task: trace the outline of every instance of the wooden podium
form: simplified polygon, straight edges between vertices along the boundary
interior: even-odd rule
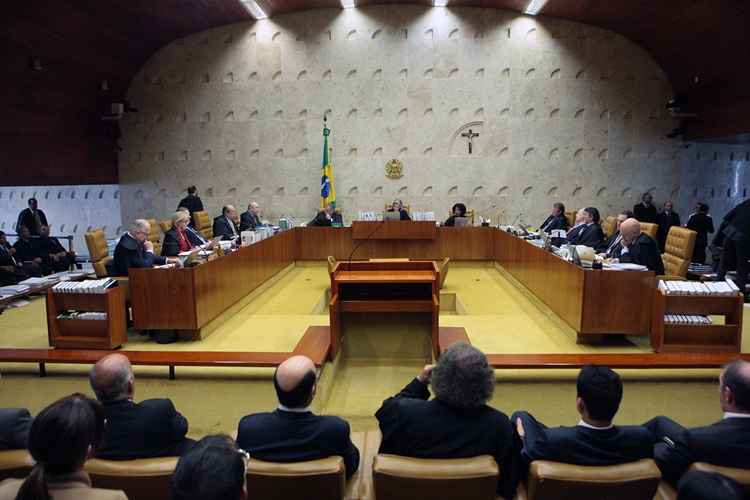
[[[380,239],[413,240],[424,240],[435,239],[438,233],[435,221],[387,221],[354,221],[352,224],[352,236],[353,240]]]
[[[375,262],[359,261],[357,262],[337,262],[331,273],[330,327],[331,335],[331,358],[335,359],[341,346],[341,315],[347,313],[424,313],[430,315],[431,325],[431,342],[433,355],[438,355],[439,284],[439,271],[434,261]]]

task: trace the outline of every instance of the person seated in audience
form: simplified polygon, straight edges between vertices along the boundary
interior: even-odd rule
[[[426,365],[421,373],[396,395],[385,400],[376,415],[382,435],[382,443],[378,452],[420,458],[464,458],[487,454],[494,457],[502,471],[497,492],[505,498],[512,498],[517,485],[518,475],[518,459],[511,422],[505,414],[487,405],[492,396],[495,385],[494,371],[481,351],[466,343],[456,343],[442,353],[436,365]],[[436,398],[430,400],[430,385]]]
[[[720,466],[750,469],[750,363],[742,360],[736,360],[726,365],[720,374],[719,383],[720,405],[724,414],[722,420],[709,426],[687,429],[669,418],[662,416],[656,417],[643,425],[652,432],[655,439],[654,457],[664,479],[674,485],[693,462],[705,462]]]
[[[32,420],[28,410],[21,408],[4,408],[0,410],[0,450],[25,449],[27,445],[28,436]]]
[[[388,212],[399,212],[400,216],[400,220],[411,220],[409,214],[405,209],[402,200],[394,200],[393,204],[388,210]]]
[[[673,201],[669,200],[664,203],[662,211],[657,215],[658,233],[658,240],[660,251],[664,253],[665,244],[670,228],[674,226],[680,227],[681,226],[679,214],[673,210]]]
[[[187,437],[188,423],[185,417],[178,412],[170,399],[151,399],[135,403],[134,398],[134,378],[131,365],[127,357],[121,354],[110,354],[99,360],[90,370],[90,384],[98,400],[102,403],[107,421],[107,427],[102,445],[95,456],[112,460],[125,460],[183,455],[195,442]]]
[[[238,448],[235,442],[229,436],[221,435],[211,435],[201,439],[186,453],[180,457],[171,479],[172,491],[172,500],[246,500],[248,496],[246,481],[247,464],[250,458],[247,452]],[[300,496],[304,498],[304,492],[300,492]]]
[[[560,202],[553,203],[553,208],[551,213],[539,227],[540,232],[550,233],[554,230],[567,230],[568,226],[568,222],[565,216],[565,208],[564,204]]]
[[[620,241],[611,252],[611,257],[617,259],[621,263],[631,263],[643,265],[658,275],[664,275],[664,269],[663,261],[656,242],[649,236],[642,232],[640,224],[636,219],[628,219],[620,224],[620,230],[622,237]]]
[[[744,498],[741,485],[732,479],[719,474],[700,471],[690,471],[684,475],[678,484],[677,500],[741,500]]]
[[[258,227],[264,226],[260,218],[260,208],[258,202],[251,202],[248,206],[248,210],[241,215],[240,231],[244,231],[248,230],[253,231]]]
[[[16,230],[20,235],[20,227],[27,227],[32,235],[36,236],[40,234],[42,224],[43,225],[49,225],[45,213],[40,209],[38,209],[38,204],[37,199],[32,197],[27,200],[28,207],[20,212],[18,218],[16,226]]]
[[[307,224],[308,226],[319,227],[329,227],[335,224],[342,224],[341,214],[335,210],[332,204],[327,204],[324,209],[318,212],[314,219]]]
[[[274,385],[279,403],[278,408],[274,412],[251,414],[243,417],[238,424],[237,441],[240,448],[247,450],[253,458],[273,462],[293,462],[313,460],[337,455],[343,457],[348,478],[358,469],[360,456],[359,451],[351,441],[349,424],[339,417],[315,415],[310,408],[316,393],[317,385],[316,369],[313,361],[304,356],[293,356],[279,365],[274,375]]]
[[[222,236],[222,240],[234,240],[240,236],[240,230],[236,223],[237,216],[237,212],[234,206],[230,205],[227,205],[222,208],[222,215],[215,217],[213,223],[213,231],[214,237]]]
[[[21,226],[17,229],[18,233],[18,240],[14,243],[13,247],[15,251],[14,257],[16,261],[20,262],[28,273],[33,276],[42,276],[43,272],[43,260],[38,246],[37,241],[31,239],[30,229],[25,226]]]
[[[183,207],[188,210],[190,218],[190,225],[194,226],[193,212],[203,211],[204,209],[202,201],[198,195],[196,186],[192,185],[187,188],[187,195],[185,198],[181,199],[178,205],[178,211]]]
[[[7,242],[6,232],[0,231],[0,286],[12,285],[28,278],[29,274],[24,268],[23,264],[15,258],[16,249]]]
[[[691,262],[705,264],[706,260],[706,247],[708,243],[708,234],[714,232],[714,227],[712,218],[709,214],[709,207],[706,203],[699,202],[696,206],[696,211],[689,216],[686,227],[696,232],[697,234]]]
[[[453,214],[444,222],[443,226],[455,226],[455,220],[457,216],[462,218],[466,216],[467,209],[464,203],[457,203],[453,205],[451,212]]]
[[[647,192],[642,195],[642,201],[634,206],[633,209],[634,218],[640,222],[649,223],[657,223],[657,210],[653,203],[653,196]]]
[[[29,476],[24,479],[8,479],[0,483],[0,500],[38,500],[43,499],[66,500],[127,500],[125,493],[121,491],[92,488],[90,478],[84,470],[84,463],[94,456],[101,442],[105,427],[105,416],[101,405],[96,401],[81,394],[72,394],[53,403],[42,410],[31,424],[28,441],[28,449],[34,461],[34,465]]]
[[[597,248],[601,246],[604,240],[604,234],[600,224],[600,218],[599,211],[593,207],[587,207],[582,210],[583,222],[572,230],[568,232],[568,243],[572,245],[583,245],[593,248]],[[572,237],[570,233],[577,229]]]
[[[148,221],[143,219],[136,219],[132,224],[129,232],[122,235],[115,248],[112,266],[112,275],[117,276],[128,276],[128,272],[129,268],[148,268],[157,265],[163,265],[170,261],[179,265],[179,260],[172,257],[164,257],[155,255],[153,251],[153,243],[147,239],[150,231],[150,225]]]
[[[582,208],[576,212],[573,225],[567,232],[566,238],[569,241],[577,236],[580,231],[585,228],[585,210]]]
[[[617,215],[615,222],[615,230],[613,234],[603,242],[603,244],[596,250],[607,257],[611,257],[611,253],[618,244],[622,238],[620,230],[622,222],[632,217],[633,215],[631,211],[626,209]]]
[[[181,252],[189,251],[203,243],[194,231],[188,229],[190,218],[186,212],[178,211],[172,215],[172,228],[164,234],[164,238],[161,255],[165,257],[170,256],[176,256]]]
[[[59,272],[69,270],[71,266],[75,263],[75,252],[67,251],[62,245],[57,238],[50,236],[49,226],[42,225],[38,241],[37,242],[37,247],[43,261],[42,268],[48,272]]]
[[[619,375],[606,366],[585,365],[581,370],[577,380],[576,408],[581,417],[577,426],[549,428],[539,422],[527,412],[515,412],[511,418],[522,441],[521,457],[527,465],[536,460],[545,460],[582,465],[614,465],[649,458],[653,455],[653,437],[648,430],[640,426],[615,426],[612,422],[617,412],[623,396],[623,386]]]

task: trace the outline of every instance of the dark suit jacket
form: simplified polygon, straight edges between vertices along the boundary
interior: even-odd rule
[[[517,444],[508,417],[499,411],[486,405],[472,409],[455,408],[437,399],[428,400],[430,393],[426,385],[415,378],[396,396],[386,399],[376,414],[383,437],[379,452],[419,458],[464,458],[487,454],[493,456],[502,470],[498,490],[503,497],[512,498],[518,479],[518,467]]]
[[[657,441],[654,450],[654,458],[661,471],[664,478],[674,485],[693,462],[707,462],[715,465],[750,469],[750,418],[727,418],[709,426],[687,429],[665,417],[657,417],[644,425],[654,432],[654,436]]]
[[[324,211],[320,210],[314,219],[308,223],[308,226],[326,226],[330,227],[334,223],[342,224],[341,214],[335,211],[332,215],[330,220]]]
[[[199,196],[194,196],[188,195],[180,201],[177,208],[184,207],[188,209],[190,214],[191,220],[191,224],[194,224],[193,217],[193,213],[197,211],[203,211],[204,209],[202,201]]]
[[[545,232],[550,233],[554,230],[567,230],[568,226],[567,218],[564,215],[556,216],[550,214],[540,226],[540,230],[544,230]]]
[[[623,247],[619,243],[612,253],[612,257],[619,259],[620,262],[627,263],[633,263],[643,265],[654,272],[658,275],[664,274],[664,267],[661,255],[656,243],[652,238],[642,232],[637,240],[630,246],[628,253],[622,254]]]
[[[411,219],[407,211],[403,209],[402,209],[398,212],[400,212],[400,220],[411,220]],[[393,212],[393,210],[389,208],[388,212]]]
[[[569,243],[576,245],[583,245],[594,248],[599,248],[604,240],[604,234],[600,225],[595,223],[587,225],[582,225],[576,234],[571,238],[569,238]]]
[[[147,268],[156,265],[162,265],[166,263],[165,258],[146,251],[144,245],[140,243],[126,232],[120,239],[115,249],[112,268],[115,276],[128,276],[128,270],[130,267],[139,268]]]
[[[724,218],[726,225],[723,231],[725,237],[737,242],[746,242],[750,241],[750,198],[734,207],[731,211],[726,214]]]
[[[19,262],[33,261],[36,258],[42,258],[43,256],[38,244],[38,240],[32,239],[26,241],[19,239],[12,245],[16,250],[14,257]]]
[[[214,237],[222,236],[222,240],[231,240],[235,238],[235,237],[232,231],[232,226],[233,226],[237,236],[241,234],[235,222],[230,220],[224,215],[221,215],[213,219],[213,233]]]
[[[657,216],[658,216],[656,207],[653,204],[646,207],[642,201],[633,207],[634,218],[640,222],[653,223],[657,223]]]
[[[659,248],[663,251],[664,247],[669,231],[672,226],[681,226],[679,214],[673,211],[668,214],[662,210],[657,217],[658,230]]]
[[[0,450],[21,449],[27,448],[28,435],[32,421],[29,411],[27,409],[9,408],[0,409]]]
[[[249,452],[253,458],[274,462],[291,462],[313,460],[337,455],[343,457],[345,463],[347,476],[351,476],[359,466],[359,451],[351,442],[349,424],[341,418],[333,416],[319,416],[309,412],[291,412],[278,409],[273,412],[248,415],[239,420],[237,442],[239,447]]]
[[[173,228],[165,233],[163,242],[161,256],[177,256],[179,253],[179,237],[175,228]],[[198,246],[202,244],[201,240],[194,234],[189,231],[186,231],[186,235],[189,242],[194,246]]]
[[[620,237],[620,233],[621,232],[617,231],[608,238],[597,248],[597,252],[601,252],[614,251],[615,245],[614,247],[615,242],[618,242],[618,238]]]
[[[528,412],[517,412],[511,418],[512,423],[518,419],[522,421],[525,433],[521,455],[526,463],[536,460],[548,460],[579,465],[615,465],[652,457],[653,453],[653,435],[646,428],[639,426],[615,426],[609,429],[601,430],[592,429],[581,426],[548,428],[537,421]]]
[[[36,225],[35,218],[30,208],[26,208],[19,213],[16,227],[16,231],[20,234],[20,227],[24,226],[28,228],[32,235],[36,235],[40,234]],[[37,211],[41,225],[46,225],[48,224],[46,216],[42,210],[37,209]]]
[[[262,225],[260,218],[256,215],[248,211],[245,212],[240,215],[241,222],[240,225],[240,231],[251,230],[255,230],[255,228]]]
[[[96,457],[114,460],[125,460],[178,455],[185,451],[186,434],[188,430],[188,421],[176,410],[170,399],[151,399],[137,403],[125,399],[103,403],[107,424],[102,445]]]

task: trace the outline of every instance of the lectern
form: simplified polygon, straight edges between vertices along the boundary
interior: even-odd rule
[[[439,285],[439,273],[436,263],[432,261],[377,262],[356,261],[354,262],[337,262],[331,273],[330,325],[331,337],[331,357],[335,359],[341,346],[342,335],[341,328],[341,315],[351,313],[381,313],[388,314],[411,313],[425,313],[431,322],[431,342],[433,355],[437,357],[438,351]]]

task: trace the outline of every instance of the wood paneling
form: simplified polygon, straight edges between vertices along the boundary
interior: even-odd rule
[[[354,221],[352,224],[352,237],[356,240],[378,240],[382,239],[389,240],[415,240],[434,239],[437,235],[437,227],[435,222],[419,221]]]

